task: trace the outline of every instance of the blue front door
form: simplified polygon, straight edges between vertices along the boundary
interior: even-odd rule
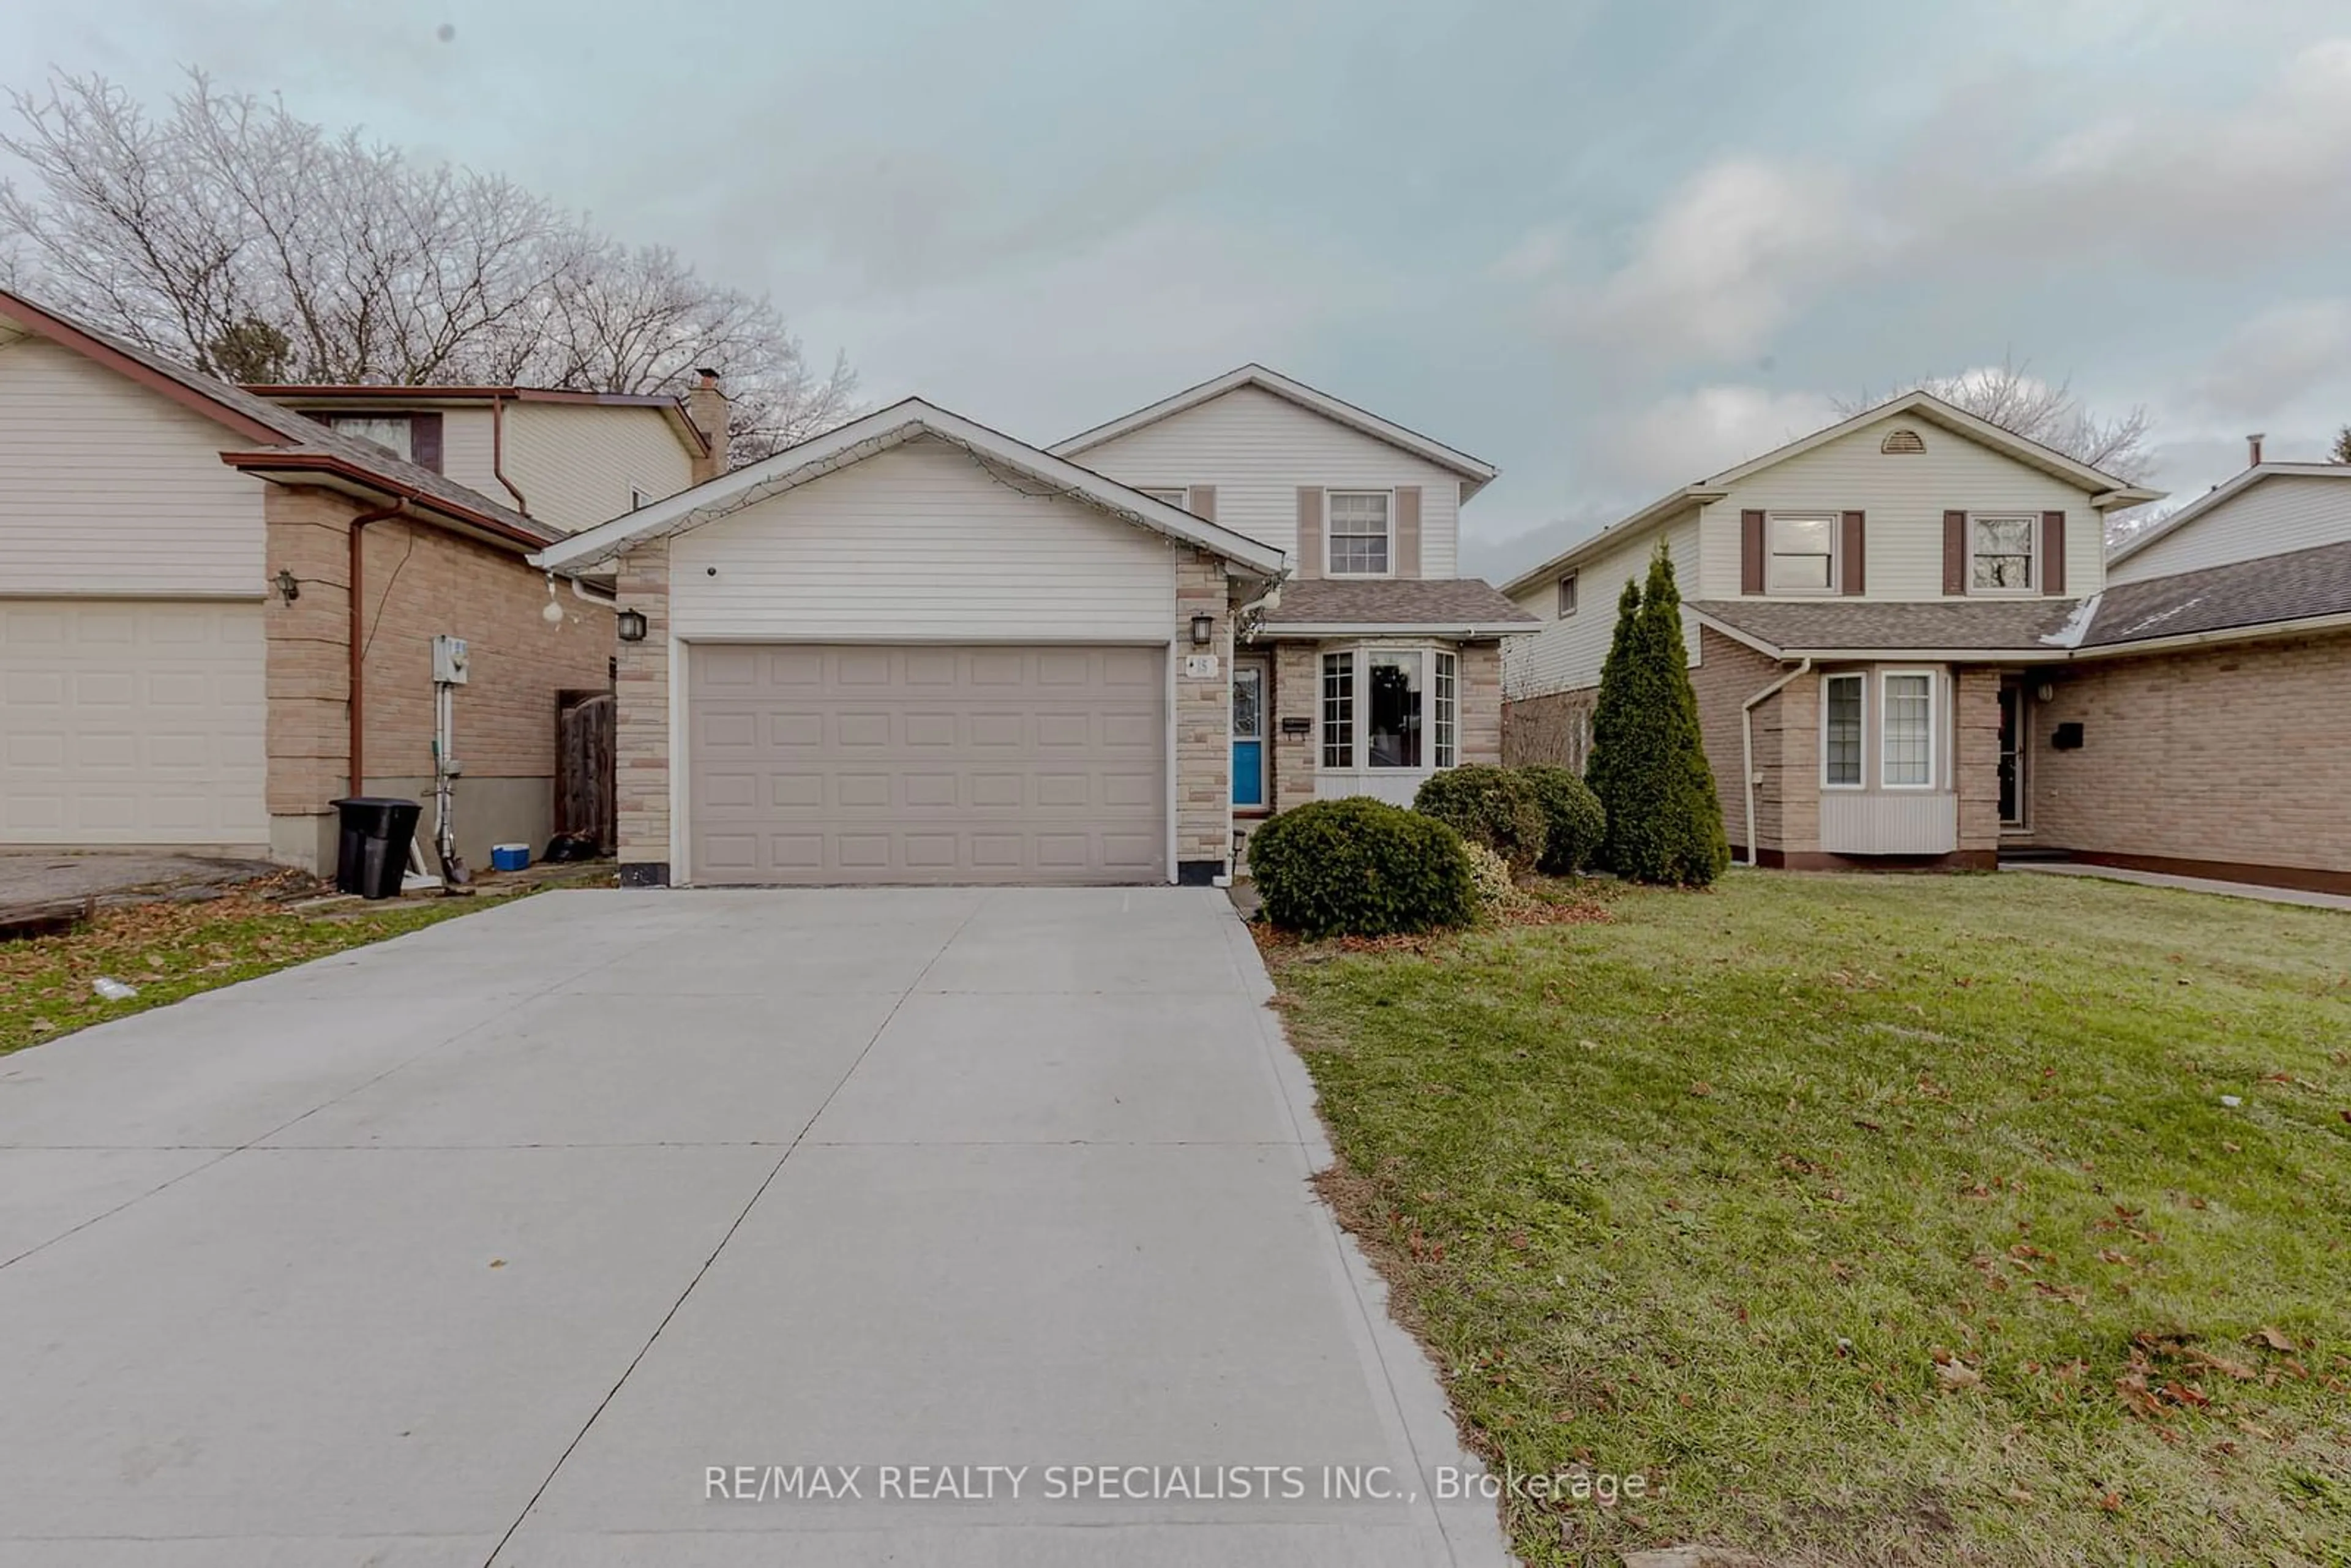
[[[1263,727],[1266,671],[1262,663],[1235,661],[1232,675],[1232,803],[1237,807],[1261,807],[1266,803]]]

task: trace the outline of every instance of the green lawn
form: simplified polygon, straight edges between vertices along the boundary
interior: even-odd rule
[[[0,1057],[78,1030],[318,957],[394,936],[522,895],[495,893],[468,898],[409,899],[319,913],[295,913],[250,891],[204,903],[153,903],[104,911],[87,925],[63,935],[0,942]],[[96,995],[92,983],[103,975],[135,986],[138,996],[118,1003]],[[610,874],[589,867],[582,878]]]
[[[1433,1351],[1469,1439],[1494,1467],[1645,1476],[1652,1493],[1637,1501],[1505,1505],[1514,1545],[1531,1563],[1614,1563],[1618,1550],[1695,1541],[1761,1550],[1787,1563],[2351,1563],[2351,915],[2055,876],[1810,877],[1739,872],[1712,894],[1600,890],[1609,919],[1343,948],[1268,944],[1292,1035],[1309,1061],[1342,1162],[1328,1191],[1398,1287],[1397,1308]]]

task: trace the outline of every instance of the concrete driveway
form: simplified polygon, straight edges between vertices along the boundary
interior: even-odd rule
[[[1410,1564],[1506,1562],[1490,1502],[1437,1502],[1439,1468],[1466,1466],[1426,1360],[1387,1320],[1374,1282],[1304,1184],[1324,1155],[1303,1075],[1264,1007],[1265,973],[1223,896],[1202,889],[551,893],[0,1059],[0,1561],[14,1565],[624,1564]]]

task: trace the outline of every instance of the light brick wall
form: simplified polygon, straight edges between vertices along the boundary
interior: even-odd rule
[[[1315,799],[1316,738],[1313,727],[1320,703],[1320,649],[1311,643],[1290,642],[1275,645],[1272,747],[1274,772],[1272,805],[1276,812],[1290,810]],[[1302,716],[1310,723],[1303,734],[1289,735],[1282,731],[1281,719]]]
[[[1809,850],[1816,848],[1818,830],[1817,775],[1812,768],[1783,768],[1783,758],[1812,744],[1816,703],[1805,682],[1796,682],[1756,708],[1753,718],[1755,766],[1762,779],[1757,786],[1756,846],[1749,845],[1743,783],[1742,710],[1747,699],[1787,673],[1783,664],[1708,628],[1700,627],[1701,663],[1691,670],[1704,745],[1715,780],[1727,833],[1735,849]]]
[[[1229,872],[1232,855],[1229,673],[1233,652],[1230,585],[1218,558],[1188,549],[1177,556],[1175,598],[1176,689],[1176,860],[1180,862],[1215,862],[1219,875]],[[1186,654],[1212,651],[1217,657],[1217,675],[1195,679],[1183,673]],[[1190,621],[1203,612],[1216,619],[1211,648],[1196,649],[1191,640]]]
[[[668,880],[671,834],[670,786],[670,682],[668,591],[669,540],[663,538],[640,544],[620,558],[616,580],[619,605],[645,614],[648,632],[641,642],[618,643],[616,737],[617,829],[622,880]]]
[[[2351,870],[2351,724],[2345,717],[2351,678],[2351,632],[2073,664],[2050,674],[2054,699],[2029,709],[2032,830],[2035,844],[2086,852],[2341,873]],[[2056,751],[2048,743],[2058,724],[2082,722],[2085,744],[2078,750]]]
[[[1465,764],[1499,764],[1503,758],[1500,647],[1496,643],[1462,644],[1457,651],[1457,710],[1458,760]]]
[[[430,641],[444,632],[467,639],[471,678],[456,695],[455,751],[468,779],[553,779],[557,690],[606,685],[612,646],[612,612],[559,586],[561,624],[545,622],[546,577],[517,555],[421,522],[395,517],[369,525],[363,532],[364,768],[369,778],[413,778],[433,773],[434,692]],[[351,519],[368,507],[337,492],[272,485],[264,495],[268,572],[291,571],[300,591],[290,603],[274,593],[266,604],[269,810],[273,815],[319,815],[349,787],[349,537]]]
[[[2001,673],[1994,668],[1959,666],[1954,677],[1955,783],[1958,799],[1958,848],[1961,852],[1998,852],[2001,840],[1999,804],[2000,708]]]

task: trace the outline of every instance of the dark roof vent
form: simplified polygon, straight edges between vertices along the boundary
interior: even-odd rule
[[[1886,434],[1881,443],[1881,452],[1889,455],[1923,453],[1926,449],[1924,441],[1916,431],[1907,428],[1896,428]]]

